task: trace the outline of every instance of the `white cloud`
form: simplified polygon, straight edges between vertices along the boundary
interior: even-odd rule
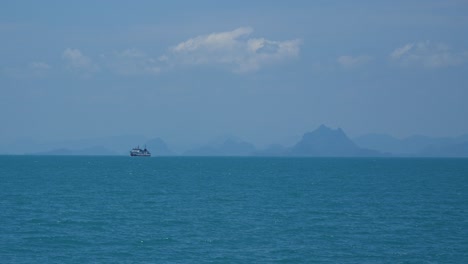
[[[198,36],[182,42],[170,48],[166,54],[154,57],[136,49],[129,49],[99,56],[99,64],[105,70],[123,75],[137,75],[146,74],[155,75],[169,67],[184,65],[223,65],[235,72],[246,72],[255,71],[267,65],[281,62],[298,56],[301,42],[299,39],[280,41],[276,41],[263,38],[253,38],[249,37],[253,30],[247,27],[242,27],[231,31],[221,32]],[[85,55],[78,49],[67,48],[63,51],[62,58],[66,61],[69,68],[89,74],[99,70],[99,65]]]
[[[75,69],[88,72],[94,72],[98,70],[99,68],[90,58],[84,55],[79,49],[66,48],[62,54],[62,58],[67,61],[69,67]]]
[[[399,63],[404,66],[420,66],[426,68],[440,68],[460,65],[468,61],[468,52],[457,52],[450,49],[447,45],[439,43],[433,43],[429,41],[424,41],[426,42],[410,43],[396,49],[390,54],[390,58],[394,61]]]
[[[352,68],[357,67],[370,62],[372,60],[372,56],[366,56],[368,55],[354,56],[345,55],[343,56],[338,57],[337,62],[343,67],[348,68]]]
[[[250,27],[242,27],[231,31],[212,33],[208,35],[203,35],[192,38],[178,44],[170,48],[170,53],[161,57],[166,62],[173,65],[183,64],[184,65],[192,65],[215,64],[228,65],[233,71],[240,72],[244,72],[255,71],[266,65],[280,62],[284,60],[296,57],[299,55],[301,41],[297,39],[282,41],[275,41],[262,38],[248,38],[253,31]]]
[[[202,49],[208,49],[212,50],[219,49],[234,48],[240,44],[238,38],[251,34],[253,31],[252,29],[247,27],[248,28],[239,28],[232,31],[222,32],[218,33],[214,33],[207,35],[198,36],[196,37],[180,43],[171,49],[175,52],[185,52],[196,51]]]
[[[406,44],[405,46],[398,48],[391,53],[390,56],[390,57],[394,59],[398,59],[404,55],[406,53],[413,48],[414,44],[410,43],[411,44]]]

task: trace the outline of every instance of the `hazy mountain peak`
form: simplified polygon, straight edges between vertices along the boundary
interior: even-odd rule
[[[304,140],[336,140],[337,138],[341,138],[341,140],[346,140],[354,144],[345,134],[341,128],[333,129],[326,126],[322,124],[315,130],[314,131],[305,133],[302,138]]]
[[[340,128],[334,129],[331,128],[323,124],[321,124],[318,128],[313,131],[314,132],[324,132],[322,133],[331,132],[338,132],[342,130]]]
[[[300,141],[296,145],[292,147],[291,152],[292,155],[307,156],[369,156],[378,155],[379,153],[359,148],[351,139],[349,139],[342,129],[338,128],[336,129],[332,129],[322,124],[314,131],[305,133]]]

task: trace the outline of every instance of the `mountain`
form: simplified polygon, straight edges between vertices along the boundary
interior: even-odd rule
[[[391,153],[395,155],[410,156],[432,156],[437,155],[434,153],[450,153],[450,149],[454,149],[458,145],[468,142],[468,134],[457,137],[440,137],[438,138],[419,135],[411,136],[406,138],[400,139],[384,134],[369,134],[355,138],[354,141],[361,147],[373,149],[383,152]]]
[[[146,146],[153,156],[170,156],[175,155],[168,147],[166,143],[160,138],[155,138],[146,142]]]
[[[346,135],[340,128],[334,130],[323,125],[312,132],[305,133],[300,141],[293,146],[288,152],[287,154],[293,156],[312,156],[335,157],[353,157],[376,156],[383,156],[380,152],[359,147],[350,139]]]
[[[208,145],[193,149],[185,152],[184,155],[189,156],[248,156],[253,154],[256,150],[254,145],[250,143],[232,138],[229,138],[220,144],[212,145]]]

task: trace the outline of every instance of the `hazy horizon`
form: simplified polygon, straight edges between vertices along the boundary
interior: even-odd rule
[[[102,148],[107,151],[108,150],[120,155],[127,153],[130,148],[137,146],[143,147],[152,140],[162,140],[167,146],[168,150],[173,152],[174,155],[183,155],[187,152],[206,147],[219,147],[229,141],[252,144],[255,149],[259,151],[265,150],[273,146],[278,146],[290,148],[299,143],[305,134],[318,131],[320,127],[324,127],[331,132],[341,130],[352,141],[360,147],[363,138],[365,143],[369,138],[374,139],[374,136],[378,136],[380,144],[386,144],[386,139],[392,139],[397,140],[401,143],[406,141],[410,145],[418,142],[423,145],[429,146],[433,144],[439,144],[442,139],[443,145],[447,145],[464,142],[468,139],[468,133],[455,136],[439,137],[433,137],[422,134],[415,134],[405,137],[397,137],[393,135],[382,133],[367,133],[356,136],[350,136],[344,128],[338,127],[330,127],[325,124],[321,124],[320,126],[310,130],[305,131],[299,135],[286,138],[277,141],[267,142],[263,144],[243,138],[230,134],[222,135],[204,140],[200,139],[189,143],[182,141],[173,141],[157,136],[147,136],[139,134],[133,134],[109,136],[103,136],[84,138],[74,138],[58,140],[37,140],[25,138],[6,143],[0,144],[0,154],[26,154],[43,153],[62,149],[65,150],[80,150],[96,148]],[[372,150],[379,150],[375,147],[363,146]],[[149,149],[153,151],[160,151],[157,147]],[[14,149],[9,148],[20,147],[20,150]],[[332,140],[325,143],[333,144]],[[425,143],[420,143],[423,139]],[[25,149],[25,152],[20,151]]]
[[[299,1],[279,3],[242,1],[227,3],[212,1],[185,2],[121,1],[105,2],[83,1],[70,3],[49,1],[27,1],[3,3],[0,12],[0,57],[0,145],[26,139],[42,142],[130,135],[139,135],[149,138],[160,137],[176,150],[203,144],[220,137],[234,136],[260,147],[275,143],[286,145],[322,124],[335,128],[340,127],[352,138],[371,133],[386,134],[399,138],[420,135],[435,137],[453,137],[467,134],[468,90],[468,1],[396,1],[387,3],[361,0],[352,2],[338,1]]]

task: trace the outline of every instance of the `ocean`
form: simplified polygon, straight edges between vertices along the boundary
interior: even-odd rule
[[[468,263],[468,159],[370,158],[303,158],[217,157],[155,157],[149,158],[72,156],[0,156],[0,263]]]

